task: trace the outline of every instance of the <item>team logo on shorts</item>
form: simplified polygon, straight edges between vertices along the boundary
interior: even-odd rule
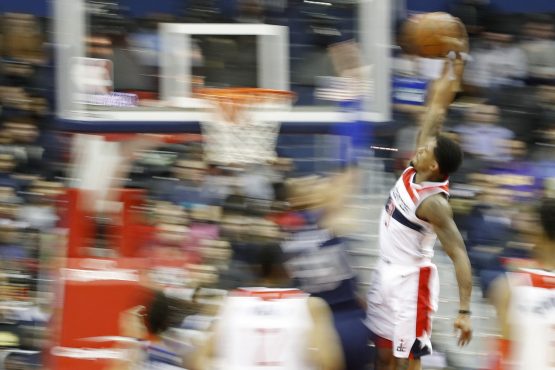
[[[401,339],[399,344],[396,349],[396,351],[401,352],[405,352],[406,350],[406,346],[403,340]]]

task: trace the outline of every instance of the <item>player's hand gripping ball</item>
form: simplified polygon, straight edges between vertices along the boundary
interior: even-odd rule
[[[466,29],[463,23],[457,18],[443,12],[434,12],[415,15],[408,19],[403,26],[400,37],[400,42],[401,46],[406,53],[428,58],[439,58],[446,57],[451,51],[458,52],[468,52],[468,37]]]

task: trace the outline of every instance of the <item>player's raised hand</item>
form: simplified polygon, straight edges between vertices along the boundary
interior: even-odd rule
[[[446,45],[446,49],[458,53],[468,53],[469,50],[468,39],[464,38],[459,38],[445,36],[441,38],[441,41]]]
[[[454,325],[455,330],[458,334],[458,345],[463,346],[469,343],[472,337],[472,328],[471,319],[469,315],[465,314],[459,314],[455,320]]]

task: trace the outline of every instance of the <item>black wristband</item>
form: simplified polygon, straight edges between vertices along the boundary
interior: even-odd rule
[[[471,315],[471,311],[469,310],[459,310],[458,313],[464,315]]]

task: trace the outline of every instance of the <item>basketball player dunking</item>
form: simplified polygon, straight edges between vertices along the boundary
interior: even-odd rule
[[[533,252],[533,260],[527,262],[526,267],[521,267],[508,273],[494,282],[492,286],[492,300],[497,309],[502,338],[499,342],[498,356],[491,370],[522,370],[527,369],[544,370],[555,369],[555,199],[543,199],[539,211],[541,230],[536,230],[533,241],[535,245]]]
[[[404,172],[391,191],[390,196],[381,217],[379,237],[380,257],[368,296],[367,325],[373,334],[377,349],[376,370],[405,369],[421,369],[420,357],[431,353],[431,315],[437,308],[439,282],[435,265],[431,262],[435,240],[439,239],[443,248],[453,262],[459,290],[459,312],[454,324],[459,333],[458,343],[463,346],[470,341],[472,332],[470,318],[470,299],[472,287],[471,268],[463,240],[456,226],[448,199],[448,175],[457,170],[462,161],[462,153],[458,144],[440,133],[447,109],[457,91],[464,67],[462,57],[458,51],[455,58],[447,58],[442,75],[431,86],[420,132],[417,141],[418,150],[410,165]]]

